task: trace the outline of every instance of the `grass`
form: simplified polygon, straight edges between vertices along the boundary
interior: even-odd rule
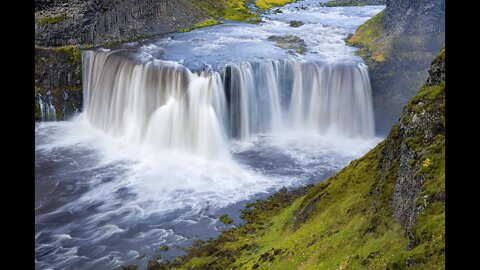
[[[81,63],[81,55],[82,49],[80,46],[72,45],[65,45],[67,46],[54,47],[53,50],[57,53],[65,53],[70,55],[70,60],[76,63]]]
[[[260,18],[258,14],[253,13],[252,11],[248,9],[247,4],[254,0],[189,0],[197,7],[204,11],[206,15],[214,19],[219,19],[240,21],[250,23],[256,23],[260,22]]]
[[[382,11],[374,16],[359,27],[351,37],[347,40],[347,44],[361,47],[359,54],[364,57],[369,51],[372,55],[374,60],[378,62],[385,62],[385,49],[388,43],[388,39],[382,42],[381,38],[384,32],[384,19],[385,13],[386,12]]]
[[[219,219],[222,222],[227,225],[233,223],[233,220],[226,214],[224,214],[220,216]]]
[[[223,23],[217,20],[213,19],[205,19],[205,20],[199,23],[195,24],[192,26],[191,27],[179,30],[179,32],[189,32],[194,30],[194,29],[206,27],[220,24],[224,24]]]
[[[264,10],[267,10],[273,7],[278,7],[283,6],[289,3],[295,2],[298,0],[256,0],[256,2],[255,2],[257,7]]]
[[[61,14],[54,16],[43,16],[38,19],[37,22],[38,25],[55,24],[65,20],[67,17],[67,13],[61,13]]]

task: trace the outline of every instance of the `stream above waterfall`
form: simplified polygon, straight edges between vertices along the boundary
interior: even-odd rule
[[[343,39],[365,21],[382,10],[385,6],[343,7],[320,7],[321,1],[305,0],[280,8],[283,13],[265,15],[259,25],[231,22],[186,33],[174,33],[155,39],[123,44],[84,52],[82,57],[84,104],[83,112],[68,121],[35,123],[35,257],[37,269],[110,269],[125,263],[145,265],[147,260],[158,254],[164,259],[171,259],[184,253],[183,249],[197,239],[207,240],[218,235],[222,229],[242,224],[239,212],[247,203],[267,197],[282,187],[293,188],[322,181],[374,147],[382,139],[374,135],[373,114],[368,68]],[[268,37],[294,35],[302,39],[307,49],[305,54],[278,47]],[[217,217],[227,213],[235,222],[230,225],[222,224]],[[289,25],[290,20],[300,20],[305,24],[297,28]],[[168,251],[159,251],[164,244],[169,247]]]

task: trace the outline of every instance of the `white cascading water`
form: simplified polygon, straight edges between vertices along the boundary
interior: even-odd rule
[[[86,64],[84,70],[84,110],[90,122],[113,137],[120,137],[132,142],[143,145],[146,152],[156,152],[165,149],[181,150],[209,157],[224,157],[228,156],[226,141],[224,134],[222,119],[226,112],[226,102],[221,80],[218,74],[211,71],[206,71],[199,74],[193,73],[184,67],[171,62],[155,60],[144,63],[138,63],[127,60],[112,53],[103,51],[95,52],[90,51],[83,54]]]
[[[48,97],[45,97],[38,93],[38,99],[39,109],[41,116],[41,120],[44,121],[55,121],[56,119],[56,111],[51,101]],[[49,94],[48,92],[47,95]]]
[[[113,137],[119,137],[142,145],[147,153],[165,150],[178,150],[212,158],[228,157],[228,138],[246,139],[255,134],[291,130],[321,134],[331,131],[346,137],[373,138],[374,126],[370,84],[366,65],[359,63],[318,63],[293,60],[268,60],[230,65],[218,73],[210,69],[196,74],[178,63],[158,60],[136,61],[125,58],[120,53],[100,50],[84,52],[84,111],[91,123]]]
[[[340,136],[370,138],[374,136],[374,122],[370,83],[366,65],[359,63],[325,63],[303,62],[292,60],[272,60],[266,61],[233,65],[225,71],[223,76],[227,91],[230,97],[230,134],[235,137],[243,139],[260,132],[267,132],[282,129],[293,129],[303,132],[314,132],[321,134],[331,131],[337,132]]]

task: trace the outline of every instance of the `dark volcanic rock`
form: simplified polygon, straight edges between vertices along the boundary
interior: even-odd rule
[[[276,46],[284,49],[288,49],[289,51],[298,53],[299,54],[305,54],[307,51],[307,46],[304,40],[298,37],[299,36],[290,35],[287,35],[283,36],[269,36],[268,39],[270,41],[276,41]]]
[[[413,35],[418,35],[431,33],[444,32],[445,30],[445,0],[387,0],[387,5],[385,17],[385,29],[387,34],[402,35],[402,34]]]
[[[82,110],[82,98],[83,100],[82,87],[81,49],[75,46],[67,46],[69,47],[51,48],[35,48],[35,102],[38,103],[39,94],[46,99],[56,108],[56,120],[63,120]],[[35,116],[36,120],[40,120],[40,112],[36,111]],[[37,110],[40,109],[36,106]]]
[[[172,32],[192,25],[206,18],[204,14],[187,0],[89,0],[85,1],[79,0],[62,0],[58,1],[36,0],[35,23],[35,44],[39,46],[56,46],[78,44],[92,44],[96,45],[110,42],[123,41],[135,38]]]
[[[417,201],[422,190],[424,181],[424,176],[421,172],[422,167],[429,167],[429,161],[419,159],[426,150],[424,145],[432,145],[439,134],[444,135],[445,131],[444,92],[440,94],[442,98],[431,99],[427,96],[413,100],[404,110],[399,125],[399,136],[398,140],[400,147],[400,157],[397,178],[392,197],[392,209],[394,216],[410,236],[415,223],[417,214],[423,209],[423,205],[417,206]],[[435,87],[442,88],[441,84],[445,81],[445,51],[443,48],[439,55],[432,63],[427,81],[424,87]],[[442,200],[441,194],[433,200]]]
[[[293,27],[299,27],[305,24],[301,21],[293,20],[291,21],[290,22],[290,26]]]
[[[382,16],[376,16],[375,20],[370,20],[356,30],[358,31],[346,41],[361,48],[358,52],[368,63],[371,82],[374,108],[376,132],[380,134],[386,134],[394,124],[398,123],[397,119],[402,112],[402,108],[424,83],[427,78],[430,64],[437,54],[445,39],[445,0],[388,0]]]

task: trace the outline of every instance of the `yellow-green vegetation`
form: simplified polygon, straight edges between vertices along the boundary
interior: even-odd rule
[[[56,110],[56,120],[63,120],[75,111],[81,108],[82,92],[82,86],[78,82],[82,80],[80,76],[81,70],[81,55],[82,49],[88,48],[88,45],[81,46],[69,45],[70,46],[52,47],[35,47],[35,119],[40,121],[40,112],[38,104],[38,93],[45,97],[49,97],[50,101]],[[51,74],[58,74],[56,75],[51,75],[45,71],[51,71]],[[65,94],[68,95],[68,100],[65,99]],[[63,72],[65,72],[62,76],[57,76]],[[64,80],[60,79],[63,75]]]
[[[76,63],[81,63],[81,57],[82,47],[74,45],[65,45],[67,46],[54,47],[53,50],[57,53],[65,53],[70,55],[70,60]]]
[[[223,18],[221,19],[239,21],[253,23],[257,23],[261,21],[259,15],[254,13],[248,9],[247,5],[251,0],[189,0],[196,6],[205,12],[205,14],[216,19]]]
[[[160,269],[436,269],[445,269],[445,160],[444,113],[445,91],[443,82],[434,86],[424,86],[407,105],[400,125],[395,125],[386,139],[361,158],[353,161],[336,175],[312,188],[304,195],[288,196],[286,190],[282,190],[264,201],[260,201],[244,210],[241,217],[246,221],[245,225],[223,232],[217,239],[198,244],[188,250],[188,255],[179,257]],[[392,199],[400,170],[401,158],[405,150],[402,146],[406,136],[412,132],[422,150],[413,155],[410,164],[414,171],[412,177],[423,176],[424,181],[415,206],[418,213],[414,227],[410,233],[397,222],[392,211]],[[411,125],[420,110],[425,121]],[[425,129],[431,134],[427,140],[424,135]]]
[[[53,24],[63,21],[67,18],[67,13],[61,13],[61,14],[54,16],[45,16],[39,17],[36,21],[38,25]]]
[[[191,27],[179,30],[179,32],[189,32],[195,29],[200,28],[211,26],[219,24],[223,24],[223,22],[213,19],[205,19],[205,20],[199,23],[195,24],[192,26]]]
[[[269,8],[283,6],[289,3],[295,2],[298,0],[256,0],[256,6],[261,9],[266,10],[271,9]]]
[[[224,214],[220,216],[219,219],[222,222],[227,225],[233,223],[233,220],[226,214]]]
[[[386,12],[382,11],[374,16],[359,27],[351,37],[347,40],[347,44],[360,47],[358,54],[364,58],[368,51],[372,54],[374,61],[381,62],[385,61],[385,50],[388,40],[381,41],[384,30],[384,18]]]

